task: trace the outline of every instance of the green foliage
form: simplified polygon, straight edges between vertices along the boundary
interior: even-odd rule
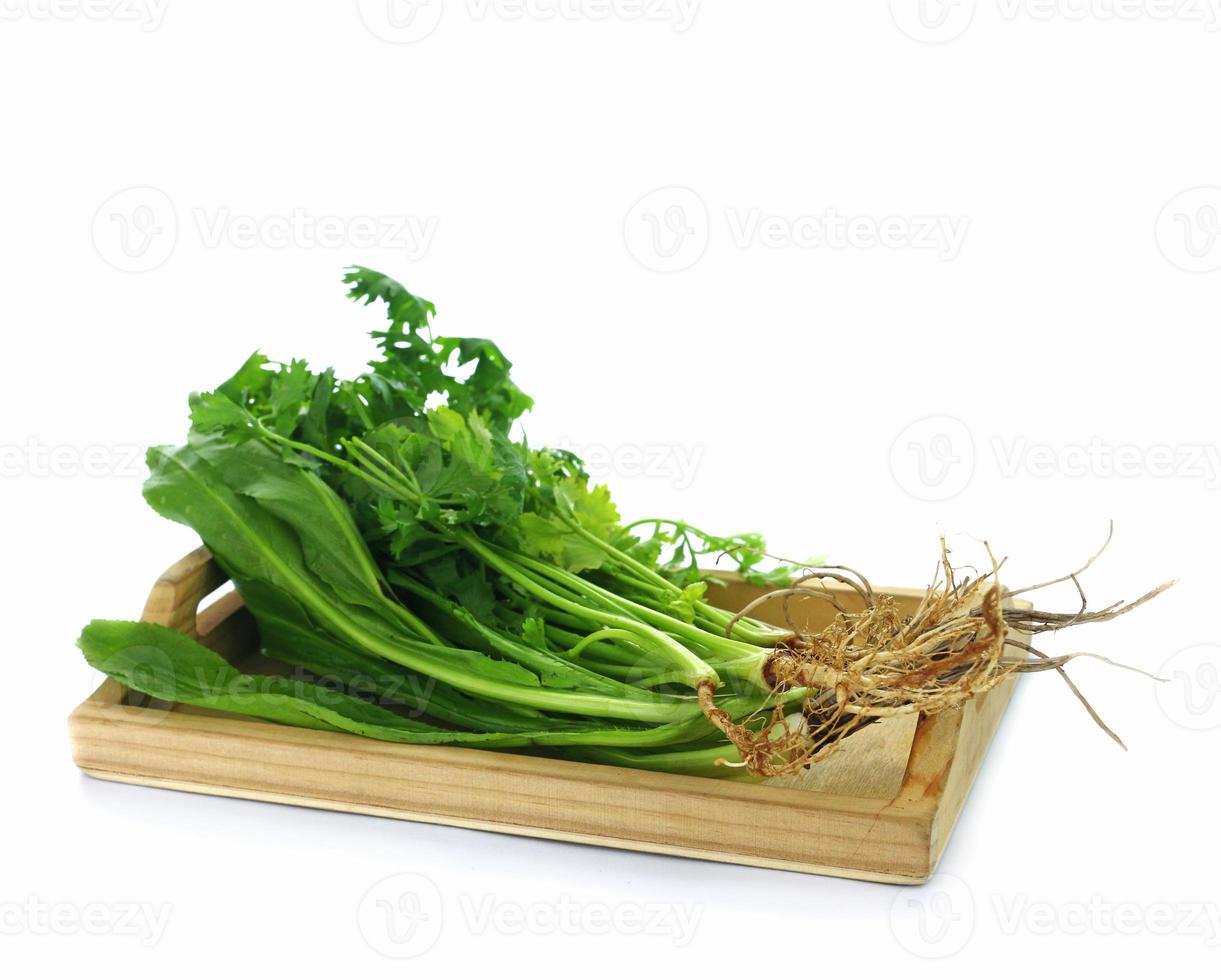
[[[691,691],[705,680],[720,685],[720,705],[738,719],[804,692],[772,693],[762,667],[783,631],[746,619],[725,635],[731,616],[709,604],[703,560],[722,555],[754,582],[780,581],[790,570],[763,571],[766,549],[758,535],[712,536],[684,522],[654,519],[625,526],[606,486],[592,485],[580,459],[565,451],[532,448],[509,431],[532,402],[511,380],[511,363],[488,339],[433,337],[434,306],[374,270],[354,267],[343,277],[353,300],[384,304],[388,325],[372,334],[380,353],[363,374],[346,381],[297,359],[282,363],[254,353],[221,386],[190,398],[191,429],[184,447],[151,449],[145,497],[158,513],[195,529],[236,584],[257,621],[266,653],[344,686],[342,697],[318,683],[243,675],[191,640],[146,624],[93,623],[81,638],[89,662],[145,693],[279,721],[412,743],[470,742],[491,747],[550,746],[621,764],[716,774],[715,758],[737,758],[707,722]],[[132,651],[153,652],[154,671],[140,670]],[[255,687],[250,697],[229,696],[234,684]],[[193,678],[219,677],[219,687],[203,688]]]

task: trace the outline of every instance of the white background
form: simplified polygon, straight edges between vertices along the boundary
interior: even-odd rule
[[[1204,969],[1221,944],[1216,769],[1220,712],[1215,564],[1221,540],[1215,344],[1221,253],[1220,7],[1153,0],[825,3],[574,0],[518,6],[466,0],[389,9],[385,4],[2,0],[0,27],[0,299],[5,704],[0,725],[6,791],[0,817],[0,959],[7,974],[198,976],[295,970],[307,975],[644,975],[769,969],[1024,975],[1074,959],[1124,977]],[[1023,681],[933,885],[909,890],[103,784],[80,776],[69,759],[64,718],[97,681],[72,646],[88,618],[136,616],[153,577],[194,542],[142,503],[140,447],[182,437],[187,392],[217,384],[254,348],[357,371],[381,314],[346,303],[338,276],[351,261],[383,269],[438,304],[442,332],[493,336],[517,363],[519,383],[537,399],[529,438],[585,451],[629,517],[671,513],[722,530],[760,529],[783,555],[826,554],[892,584],[926,583],[944,531],[961,561],[980,559],[982,537],[1009,558],[1008,582],[1042,581],[1085,559],[1116,520],[1115,543],[1084,582],[1098,607],[1175,576],[1178,588],[1127,620],[1049,642],[1051,652],[1094,649],[1173,677],[1168,686],[1086,662],[1072,673],[1132,748],[1126,755],[1099,733],[1054,676]],[[393,944],[377,901],[407,895],[426,916],[406,944]],[[1045,600],[1072,609],[1071,588]]]

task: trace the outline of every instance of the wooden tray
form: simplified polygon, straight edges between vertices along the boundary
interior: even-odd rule
[[[843,749],[799,778],[752,784],[649,772],[478,749],[390,744],[343,733],[317,732],[185,706],[153,702],[109,679],[70,715],[69,729],[74,761],[87,774],[107,780],[742,864],[895,883],[920,883],[932,876],[1013,689],[1013,679],[964,708],[929,718],[892,719],[870,726],[845,742]],[[256,624],[233,591],[201,610],[201,603],[227,580],[208,552],[201,547],[161,575],[150,595],[142,618],[191,634],[236,664],[258,656]],[[738,581],[715,593],[726,608],[740,608],[758,593]],[[817,628],[826,603],[792,603],[792,613]],[[886,590],[906,602],[916,602],[918,590]],[[764,607],[759,617],[779,621],[780,609]],[[844,589],[841,601],[850,606],[856,594]]]

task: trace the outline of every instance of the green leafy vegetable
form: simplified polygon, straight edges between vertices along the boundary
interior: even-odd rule
[[[738,754],[712,722],[706,692],[715,690],[715,710],[736,724],[757,727],[765,714],[808,696],[802,688],[777,692],[766,676],[766,664],[786,632],[748,618],[734,618],[706,600],[711,579],[699,561],[718,553],[755,581],[780,581],[792,570],[762,571],[766,550],[756,535],[714,536],[680,521],[654,519],[624,525],[607,488],[591,484],[580,460],[568,452],[531,447],[511,429],[532,402],[511,380],[511,364],[494,342],[432,336],[433,305],[377,272],[357,267],[344,276],[353,300],[384,304],[389,324],[373,334],[380,353],[364,373],[347,381],[296,359],[278,363],[256,352],[216,389],[190,396],[191,428],[184,446],[150,449],[145,498],[159,514],[194,528],[239,589],[259,626],[264,652],[305,672],[304,679],[245,675],[194,641],[151,624],[98,621],[88,626],[79,641],[88,661],[128,686],[151,695],[291,724],[420,744],[469,743],[494,748],[542,747],[592,761],[712,775],[737,774]]]

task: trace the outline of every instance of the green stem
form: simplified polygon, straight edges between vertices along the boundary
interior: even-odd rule
[[[662,631],[624,615],[608,611],[592,610],[578,602],[564,598],[529,574],[512,560],[506,558],[473,533],[456,529],[453,534],[466,548],[538,599],[598,624],[620,628],[635,635],[664,656],[685,675],[690,686],[695,690],[703,680],[719,685],[720,679],[712,667],[673,638]],[[574,583],[570,586],[576,591],[594,587],[573,575]],[[519,562],[524,556],[514,556]]]
[[[567,658],[576,660],[590,645],[604,639],[611,638],[617,638],[631,641],[637,639],[635,634],[621,628],[609,627],[594,632],[585,636],[567,651]]]
[[[514,554],[500,549],[526,569],[546,578],[601,599],[624,614],[634,615],[668,634],[681,636],[712,649],[716,649],[733,659],[754,656],[762,667],[769,652],[754,645],[714,634],[645,605],[615,594],[570,572],[526,556]]]

